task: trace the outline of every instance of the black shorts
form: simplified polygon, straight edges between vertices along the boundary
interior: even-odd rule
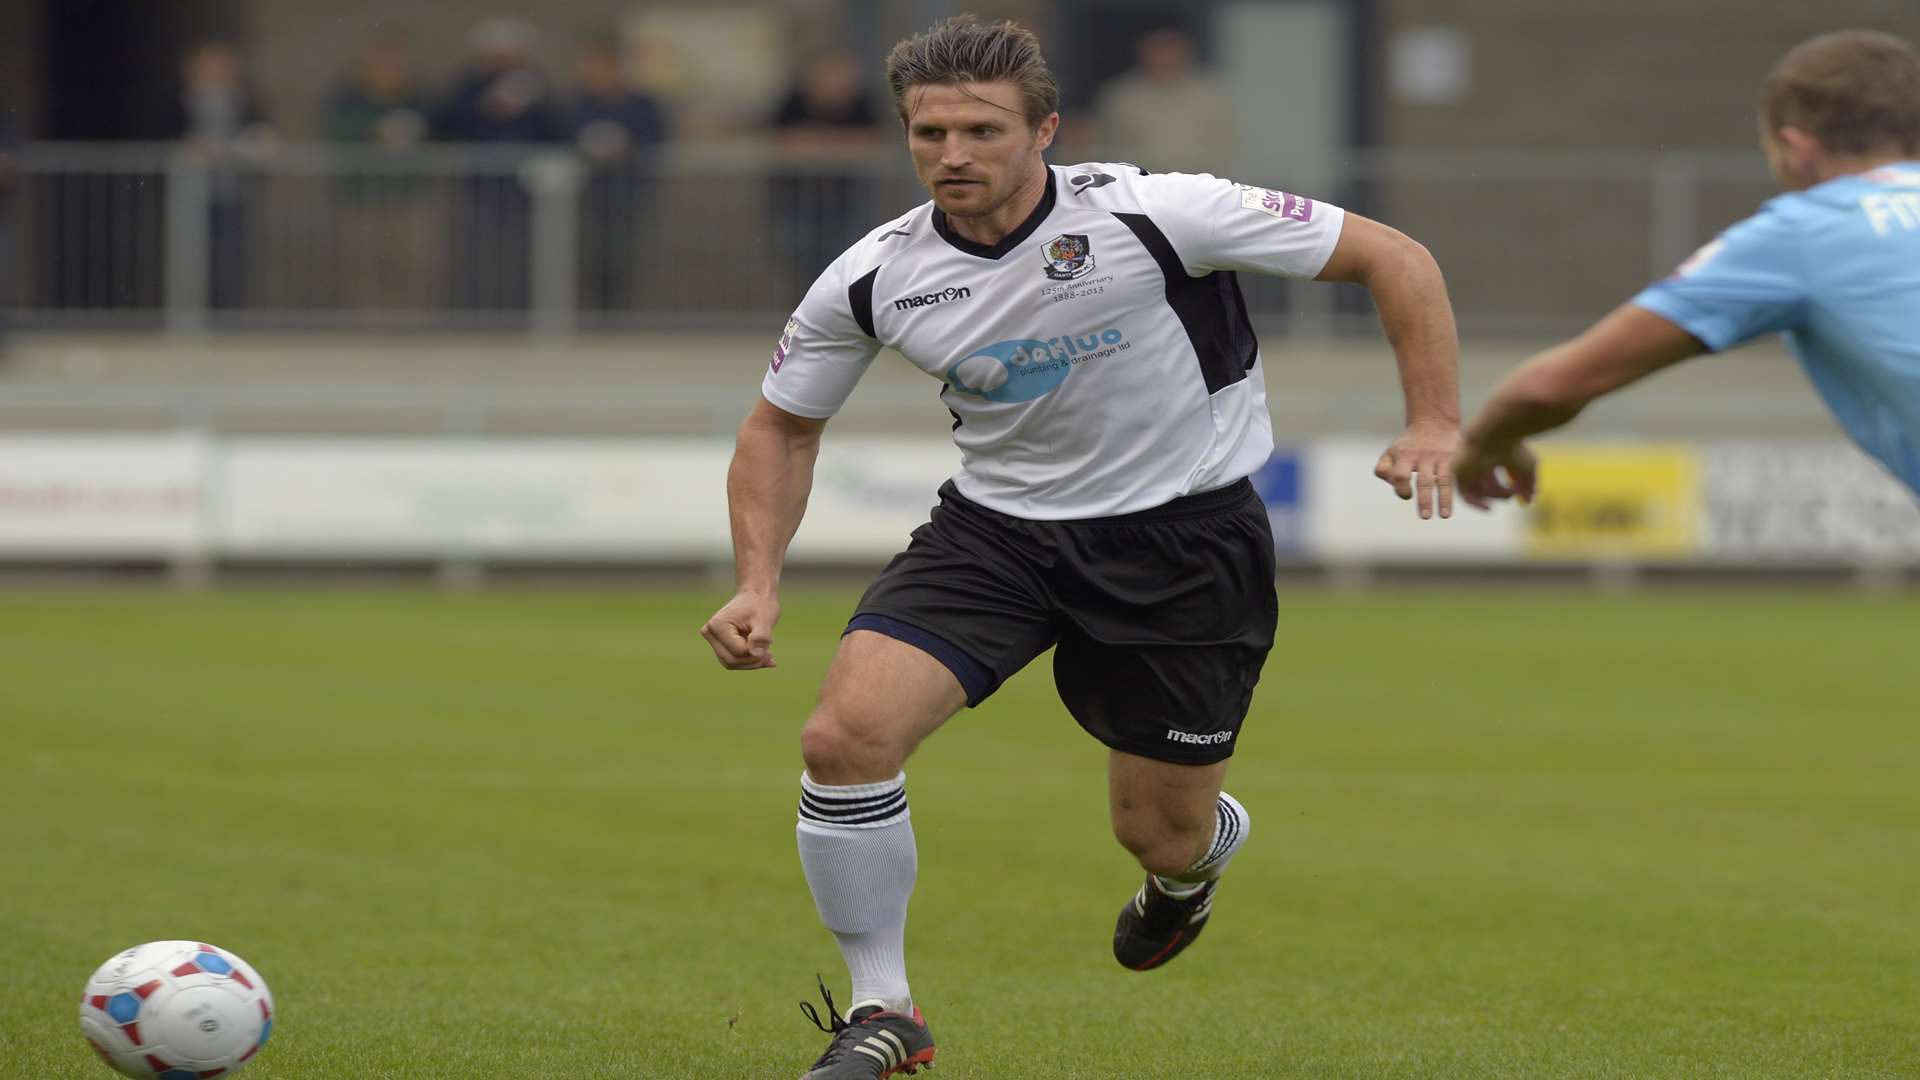
[[[1185,497],[1151,510],[1106,518],[1032,522],[974,504],[946,483],[931,516],[867,590],[847,628],[873,630],[917,646],[945,663],[975,706],[1040,653],[1057,644],[1053,672],[1061,699],[1083,728],[1113,749],[1169,762],[1203,764],[1229,758],[1277,626],[1274,545],[1264,502],[1245,479],[1222,489]]]

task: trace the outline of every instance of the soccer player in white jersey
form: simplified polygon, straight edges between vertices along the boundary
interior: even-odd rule
[[[830,1044],[803,1080],[874,1080],[931,1062],[935,1043],[909,991],[902,936],[917,863],[901,765],[924,737],[1052,646],[1059,696],[1074,719],[1108,747],[1113,833],[1147,873],[1117,921],[1113,952],[1124,966],[1146,971],[1180,953],[1205,927],[1220,875],[1249,834],[1248,813],[1221,785],[1277,622],[1273,542],[1266,510],[1248,479],[1274,446],[1259,353],[1235,277],[1236,270],[1361,283],[1370,290],[1399,364],[1408,424],[1375,468],[1424,518],[1452,512],[1446,462],[1457,441],[1457,340],[1443,279],[1426,249],[1392,229],[1305,197],[1202,175],[1151,175],[1127,163],[1050,167],[1042,158],[1056,131],[1058,90],[1029,31],[959,17],[896,45],[886,64],[912,160],[933,201],[871,231],[821,274],[781,334],[756,407],[741,428],[728,482],[738,589],[701,631],[726,668],[770,668],[783,554],[803,515],[821,431],[883,344],[940,381],[962,461],[930,517],[859,601],[801,737],[800,857],[820,918],[838,941],[853,982],[845,1019],[827,1001]]]
[[[1767,79],[1761,107],[1762,145],[1775,178],[1787,191],[1704,247],[1669,277],[1652,285],[1580,336],[1529,361],[1502,381],[1470,426],[1453,465],[1463,496],[1477,506],[1513,495],[1530,498],[1536,485],[1536,461],[1521,439],[1567,423],[1594,399],[1675,363],[1782,331],[1831,411],[1855,441],[1916,493],[1920,493],[1920,55],[1897,37],[1870,31],[1841,31],[1811,39],[1787,53]]]

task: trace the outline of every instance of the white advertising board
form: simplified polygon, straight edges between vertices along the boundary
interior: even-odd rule
[[[173,558],[195,553],[204,545],[202,472],[207,451],[199,437],[185,434],[74,435],[0,434],[0,554],[34,559]]]
[[[1849,443],[1836,440],[1796,444],[1773,442],[1717,442],[1705,445],[1701,454],[1706,554],[1714,559],[1752,561],[1815,559],[1830,561],[1873,560],[1912,561],[1920,558],[1920,502],[1884,469]]]
[[[324,557],[568,557],[626,559],[709,557],[729,546],[724,477],[731,447],[716,440],[460,439],[246,439],[229,442],[221,473],[222,502],[213,543],[226,555]]]
[[[1304,451],[1304,475],[1299,500],[1305,512],[1304,554],[1314,561],[1330,563],[1495,563],[1519,559],[1523,544],[1523,509],[1503,504],[1484,514],[1457,501],[1452,519],[1419,519],[1415,504],[1401,500],[1389,486],[1372,473],[1387,441],[1331,439],[1312,442]]]
[[[304,438],[22,434],[0,436],[0,558],[83,561],[116,558],[481,559],[728,560],[731,550],[725,484],[733,444],[726,439]],[[1505,504],[1486,514],[1459,505],[1453,520],[1424,520],[1371,474],[1383,442],[1337,437],[1283,450],[1257,476],[1285,556],[1332,564],[1496,564],[1521,560],[1607,558],[1736,563],[1920,563],[1920,505],[1906,489],[1845,441],[1723,441],[1663,447],[1552,443],[1543,451],[1543,498],[1533,509]],[[790,552],[795,562],[878,561],[902,549],[958,465],[958,451],[943,438],[828,437],[823,443],[808,510]],[[1670,538],[1628,511],[1652,496],[1668,500],[1696,524]]]

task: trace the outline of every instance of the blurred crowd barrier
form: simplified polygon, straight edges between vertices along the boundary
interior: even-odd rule
[[[577,329],[716,328],[787,312],[825,263],[859,235],[925,200],[897,146],[851,149],[828,160],[793,160],[765,141],[675,147],[651,158],[608,167],[554,146],[428,145],[403,150],[278,142],[215,161],[177,144],[27,144],[15,157],[14,196],[0,204],[0,307],[18,328],[505,329],[564,334]],[[1583,322],[1670,270],[1721,227],[1747,214],[1772,192],[1758,153],[1688,152],[1449,151],[1382,149],[1353,152],[1337,163],[1338,175],[1303,192],[1386,220],[1429,245],[1447,271],[1462,326],[1470,332],[1552,333]],[[1291,315],[1320,330],[1372,324],[1363,296],[1249,278],[1245,291],[1257,315]],[[1233,176],[1262,186],[1293,187],[1288,176]],[[1076,151],[1073,160],[1103,160],[1098,151]]]
[[[266,436],[164,433],[0,435],[0,565],[102,563],[172,566],[189,576],[232,565],[405,565],[462,576],[529,565],[727,567],[731,558],[724,482],[732,446],[724,437],[562,438]],[[1535,504],[1424,522],[1371,475],[1379,440],[1331,437],[1283,444],[1253,478],[1268,508],[1283,565],[1360,574],[1398,569],[1583,570],[1615,579],[1665,570],[1759,569],[1842,572],[1882,586],[1920,578],[1920,507],[1878,467],[1839,438],[1547,443],[1542,448],[1542,496]],[[876,566],[904,544],[957,464],[957,450],[939,437],[851,437],[826,441],[791,559],[794,565]]]

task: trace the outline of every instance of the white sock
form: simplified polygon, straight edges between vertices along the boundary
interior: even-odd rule
[[[1182,900],[1196,893],[1206,882],[1221,877],[1231,859],[1244,844],[1250,832],[1250,817],[1244,807],[1230,795],[1221,791],[1217,803],[1216,828],[1207,850],[1191,867],[1176,878],[1155,875],[1158,886],[1169,897]]]
[[[910,1013],[912,1006],[904,958],[904,924],[917,870],[917,853],[901,773],[892,780],[874,784],[835,786],[818,784],[803,773],[797,836],[799,854],[821,921],[836,937],[853,983],[846,1013],[865,1004],[880,1004],[891,1010]]]

